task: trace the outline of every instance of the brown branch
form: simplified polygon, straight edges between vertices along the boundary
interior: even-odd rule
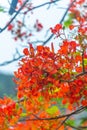
[[[57,130],[68,120],[69,116],[65,118],[56,129]]]
[[[85,71],[84,60],[84,49],[83,47],[82,58],[82,64],[83,74]]]
[[[61,0],[55,0],[51,2],[47,2],[37,6],[30,9],[30,11],[34,10],[38,8],[40,8],[44,6],[53,4],[60,1]],[[60,7],[59,6],[59,8],[60,8]]]
[[[5,66],[14,62],[17,61],[23,57],[25,55],[20,55],[19,57],[15,58],[11,59],[13,60],[2,62],[4,63],[0,63],[0,66]]]
[[[47,121],[52,120],[56,120],[64,118],[68,118],[72,116],[73,115],[77,114],[85,110],[87,108],[82,106],[80,107],[75,111],[71,112],[71,113],[57,116],[48,118],[41,118],[35,115],[35,118],[30,119],[32,118],[28,117],[18,120],[21,121],[32,121],[43,120],[41,121],[45,120],[49,120]]]
[[[83,130],[87,129],[87,126],[79,126],[77,127],[69,124],[65,122],[65,126],[66,125],[77,130]]]
[[[82,130],[82,129],[71,125],[67,123],[64,124],[66,125],[77,130]]]
[[[26,0],[20,8],[16,13],[11,19],[5,26],[6,27],[0,28],[0,33],[2,33],[12,22],[20,12],[29,0]]]
[[[23,4],[18,11],[15,11],[16,13],[12,19],[11,17],[11,20],[7,23],[5,27],[1,28],[0,29],[0,33],[2,33],[13,21],[23,8],[29,0],[26,0]],[[61,0],[54,0],[56,1],[48,2],[45,3],[32,8],[29,10],[27,11],[29,12],[36,9],[46,5],[55,3]]]
[[[59,80],[62,82],[68,82],[69,83],[75,81],[73,80],[77,80],[75,79],[79,77],[87,74],[87,71],[85,71],[83,72],[78,74],[72,77],[71,79],[67,80]]]
[[[29,0],[26,0],[24,3],[14,16],[8,23],[4,28],[0,28],[0,33],[4,31],[9,25],[16,17],[20,12],[22,9],[26,4]],[[1,63],[0,66],[4,66],[18,60],[24,56],[19,56],[18,58],[12,59],[12,60]],[[67,9],[64,14],[62,18],[59,23],[62,23],[64,20],[66,15],[73,4],[76,0],[74,0]],[[45,41],[41,41],[42,43],[42,45],[44,45],[53,38],[54,35],[52,33]],[[38,7],[34,7],[33,9],[34,9]],[[47,4],[46,2],[44,5]],[[54,0],[53,2],[55,2]],[[40,4],[39,6],[41,6]],[[57,0],[57,1],[58,1],[59,0]],[[31,10],[32,10],[32,9],[31,8]]]
[[[72,6],[76,0],[73,0],[73,1],[66,10],[62,18],[59,23],[62,24],[69,10]],[[43,42],[43,46],[44,45],[53,38],[53,36],[55,35],[51,34],[48,39]]]
[[[80,130],[84,129],[87,129],[87,126],[81,126],[77,127],[82,129]]]

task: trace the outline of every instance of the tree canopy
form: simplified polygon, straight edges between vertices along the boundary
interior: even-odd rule
[[[15,41],[19,39],[23,42],[25,38],[27,43],[26,47],[24,47],[23,51],[23,55],[19,54],[18,49],[16,52],[20,56],[16,59],[22,58],[19,61],[19,65],[18,70],[14,74],[15,78],[13,79],[17,86],[17,94],[15,99],[10,97],[6,97],[0,98],[0,130],[42,130],[74,130],[72,129],[81,130],[87,130],[87,117],[79,115],[83,112],[86,113],[87,111],[87,5],[86,0],[70,0],[68,7],[65,11],[64,15],[61,18],[60,22],[49,28],[51,34],[45,41],[41,41],[37,40],[32,43],[29,38],[33,36],[33,32],[27,28],[26,20],[25,16],[26,17],[30,11],[32,13],[33,10],[46,5],[49,5],[49,9],[52,4],[56,7],[58,5],[55,3],[60,1],[58,0],[50,0],[50,1],[34,7],[32,4],[33,1],[25,0],[27,1],[18,0],[18,6],[15,10],[14,14],[11,19],[3,29],[2,27],[0,31],[1,33],[7,28],[12,34]],[[34,27],[38,34],[44,28],[42,23],[37,19]],[[17,19],[17,15],[22,15],[23,19],[22,21]],[[17,59],[6,62],[1,65],[7,64],[12,62]],[[48,42],[52,43],[50,47],[46,45]],[[59,47],[55,49],[55,44],[57,43]],[[77,123],[76,119],[77,114],[79,116],[77,120],[79,120]],[[38,43],[42,43],[39,46]]]

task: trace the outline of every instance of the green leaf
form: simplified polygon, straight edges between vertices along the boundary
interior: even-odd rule
[[[45,99],[43,98],[45,97],[41,96],[38,98],[39,102],[41,102]]]
[[[55,114],[58,110],[58,107],[57,106],[53,106],[49,108],[46,110],[47,113],[51,115]]]
[[[70,119],[66,121],[66,124],[73,126],[77,125],[76,124],[76,122],[77,121],[73,120]]]
[[[78,51],[73,54],[77,55],[80,55],[81,53]]]
[[[4,8],[0,6],[0,12],[4,12]]]
[[[64,25],[67,29],[73,22],[74,14],[73,13],[69,13],[67,18],[68,19],[64,21]]]
[[[63,73],[63,74],[68,72],[68,69],[64,68],[59,70]]]
[[[72,19],[69,19],[64,22],[64,26],[68,28],[72,23]]]
[[[87,65],[87,58],[85,59],[84,60],[84,65]]]
[[[26,117],[27,114],[25,113],[21,113],[21,117]]]

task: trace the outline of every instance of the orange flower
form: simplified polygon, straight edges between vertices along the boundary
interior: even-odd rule
[[[56,24],[54,28],[50,28],[51,32],[54,34],[58,33],[62,28],[62,25],[60,24]]]

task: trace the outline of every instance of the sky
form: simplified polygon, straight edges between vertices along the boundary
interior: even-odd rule
[[[7,31],[7,29],[1,33],[0,34],[0,63],[2,63],[2,62],[11,60],[13,57],[14,52],[15,54],[15,49],[17,46],[17,42],[15,42],[12,38],[12,34],[11,36],[10,32]],[[33,16],[29,19],[31,24],[34,22],[35,18],[38,18],[36,17],[40,18],[41,21],[44,25],[44,27],[53,26],[58,22],[60,21],[61,17],[63,14],[65,10],[57,9],[55,9],[55,5],[50,11],[51,11],[51,13],[48,11],[45,10],[47,10],[46,7],[44,9],[40,10],[35,10],[34,12],[34,16],[32,15]],[[0,0],[0,5],[4,6],[5,8],[6,6],[6,11],[8,12],[4,13],[0,13],[0,28],[4,27],[11,17],[10,15],[9,17],[8,11],[10,6],[9,3],[10,2],[12,1],[10,0],[9,1],[8,3],[8,0]],[[18,66],[18,62],[15,62],[15,63],[4,66],[0,66],[0,74],[1,72],[13,74],[14,71],[17,70]],[[66,0],[61,0],[60,5],[59,3],[59,7],[63,7],[61,6],[68,7],[66,6],[69,0],[67,0],[67,2],[65,3]],[[42,2],[41,0],[32,0],[32,2],[36,5],[40,5]],[[43,30],[42,34],[41,34],[37,36],[42,37],[44,35],[44,31]],[[48,1],[47,0],[43,0],[43,4],[44,3]],[[44,12],[46,11],[46,13]],[[58,13],[55,13],[56,12]]]

